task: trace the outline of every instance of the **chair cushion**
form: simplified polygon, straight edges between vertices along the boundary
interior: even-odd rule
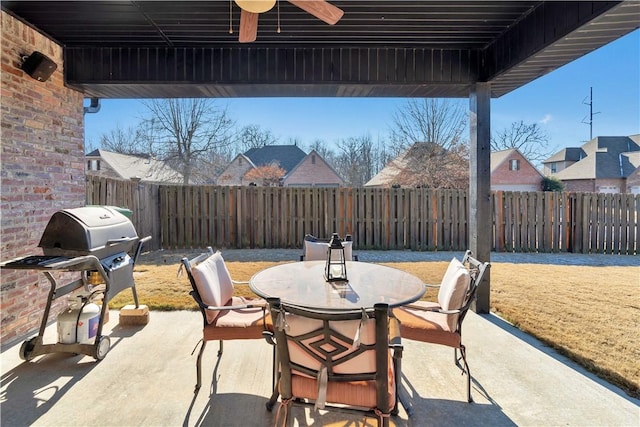
[[[304,260],[307,261],[326,260],[328,247],[330,245],[326,242],[304,240]],[[352,260],[352,241],[346,241],[342,242],[345,252],[345,260],[349,261]]]
[[[461,340],[460,334],[450,327],[448,323],[448,315],[436,312],[417,309],[412,309],[409,307],[400,307],[394,309],[394,314],[401,323],[401,335],[403,339],[407,339],[443,345],[456,348],[460,348]],[[411,305],[418,305],[427,308],[438,308],[438,304],[425,302],[422,301]]]
[[[441,283],[438,295],[438,303],[443,310],[456,310],[462,307],[466,301],[464,301],[470,285],[470,276],[469,272],[466,268],[457,258],[453,258],[446,271]],[[447,321],[450,331],[455,331],[458,315],[448,315]]]
[[[327,382],[326,399],[327,403],[341,404],[367,408],[377,408],[377,389],[375,381],[350,381],[348,382]],[[292,374],[292,395],[296,397],[313,400],[318,399],[318,383],[316,379],[296,373]],[[388,377],[388,384],[389,408],[378,408],[389,413],[395,404],[396,399],[395,392],[395,378],[392,359],[390,354]]]
[[[219,251],[197,265],[192,267],[192,273],[199,295],[204,303],[211,306],[221,306],[228,305],[232,297],[234,289],[231,277],[222,257],[221,253]],[[213,323],[220,312],[217,310],[208,310],[207,308],[206,313],[207,323]]]
[[[212,340],[256,339],[260,339],[264,330],[273,330],[273,326],[271,320],[271,316],[267,313],[264,320],[262,308],[261,307],[221,311],[213,323],[209,324],[204,328],[203,335],[205,341]],[[258,304],[263,300],[249,300],[239,297],[233,297],[229,305],[241,305],[253,302]]]
[[[367,408],[375,408],[377,405],[377,398],[376,385],[375,381],[356,381],[352,382],[331,382],[327,383],[326,403],[336,403]],[[306,377],[295,374],[292,378],[292,394],[297,397],[312,400],[316,400],[318,396],[318,387],[316,379]],[[391,409],[387,407],[387,411]],[[392,402],[396,401],[389,399]]]

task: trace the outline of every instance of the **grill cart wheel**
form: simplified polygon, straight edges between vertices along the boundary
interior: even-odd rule
[[[23,342],[20,349],[19,355],[22,360],[29,361],[33,359],[33,357],[31,354],[34,349],[36,337],[30,339]]]
[[[95,346],[95,353],[94,358],[98,360],[103,360],[110,349],[110,340],[108,336],[101,336],[98,340]]]

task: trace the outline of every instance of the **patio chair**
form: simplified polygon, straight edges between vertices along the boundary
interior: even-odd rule
[[[202,344],[197,359],[197,381],[194,393],[198,391],[201,385],[201,362],[207,341],[219,340],[218,358],[223,354],[223,340],[254,339],[264,338],[262,333],[272,329],[270,316],[267,316],[267,302],[261,299],[248,299],[233,296],[234,284],[246,283],[232,280],[220,251],[214,253],[211,247],[207,247],[207,252],[192,259],[183,258],[181,268],[186,269],[192,289],[190,293],[198,305],[203,317],[203,333]],[[274,350],[274,365],[275,363],[275,348]]]
[[[282,304],[278,298],[269,298],[268,302],[275,327],[274,331],[280,372],[278,387],[281,395],[281,402],[276,417],[276,424],[281,417],[283,425],[287,425],[291,405],[313,405],[317,409],[364,412],[376,418],[379,425],[388,426],[390,413],[396,413],[396,380],[400,378],[396,363],[401,358],[402,348],[401,343],[390,344],[389,331],[389,307],[385,304],[377,304],[372,310],[324,311]],[[269,411],[274,406],[277,393],[267,405]]]
[[[300,261],[305,261],[326,260],[327,254],[327,250],[330,239],[324,239],[316,237],[310,234],[305,234],[303,241],[303,252],[300,256]],[[343,246],[345,250],[345,259],[348,260],[358,261],[358,255],[354,254],[352,249],[353,243],[352,236],[348,233],[343,242]]]
[[[487,262],[481,262],[471,256],[471,251],[466,251],[462,262],[455,258],[451,261],[439,286],[438,302],[434,303],[422,301],[394,309],[394,314],[401,324],[401,334],[403,338],[447,346],[454,348],[454,362],[467,376],[467,401],[472,403],[471,388],[471,376],[466,356],[466,349],[462,341],[462,324],[468,310],[476,296],[477,289],[483,278],[485,272],[491,265]]]

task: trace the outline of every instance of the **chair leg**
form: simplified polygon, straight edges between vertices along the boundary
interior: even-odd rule
[[[460,345],[460,353],[461,357],[459,358],[457,356],[457,349],[454,349],[456,358],[456,365],[462,369],[464,374],[466,374],[467,378],[467,400],[470,404],[473,400],[471,394],[471,378],[470,369],[468,363],[466,359],[466,349],[464,345]],[[464,366],[462,366],[458,363],[460,359],[462,359]]]
[[[197,393],[201,386],[201,362],[202,358],[205,348],[207,342],[203,340],[202,343],[201,348],[197,357],[196,369],[197,371],[197,382],[195,388],[194,393]]]
[[[277,388],[278,387],[274,388],[271,396],[269,400],[266,404],[266,409],[270,412],[271,412],[279,397],[279,392]]]
[[[271,396],[269,400],[266,404],[266,407],[269,412],[271,412],[274,406],[277,401],[279,396],[278,383],[278,378],[277,355],[277,348],[275,345],[273,349],[272,370],[272,387],[273,391]]]

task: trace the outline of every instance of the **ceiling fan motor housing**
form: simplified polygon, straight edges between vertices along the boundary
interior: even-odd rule
[[[266,12],[270,10],[275,6],[276,0],[234,0],[237,5],[242,9],[254,13],[262,13]]]

